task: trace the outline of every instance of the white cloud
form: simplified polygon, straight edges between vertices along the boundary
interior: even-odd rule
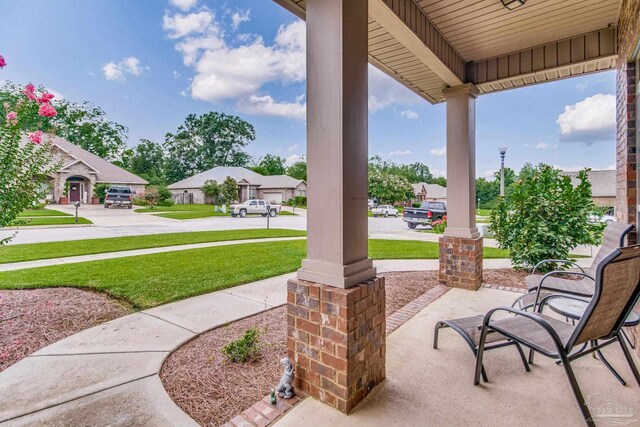
[[[575,104],[565,106],[564,112],[558,116],[557,122],[560,128],[560,137],[561,141],[574,142],[583,142],[589,144],[599,141],[612,141],[615,139],[616,119],[616,100],[614,95],[600,93],[587,98]]]
[[[186,11],[192,8],[196,5],[198,0],[170,0],[170,4],[184,11]]]
[[[187,14],[182,14],[178,13],[172,16],[168,14],[163,15],[163,29],[167,32],[169,37],[173,39],[184,37],[193,33],[204,33],[206,32],[216,34],[220,32],[219,28],[215,23],[215,17],[213,13],[206,8],[198,12]]]
[[[414,153],[412,151],[408,150],[396,150],[398,151],[393,151],[389,153],[389,156],[390,158],[395,157],[405,157],[410,156]]]
[[[447,174],[446,170],[442,169],[438,169],[430,168],[430,171],[434,177],[445,177],[446,179]]]
[[[248,38],[248,42],[237,46],[228,44],[219,26],[210,12],[205,12],[210,14],[212,19],[176,32],[172,27],[165,26],[171,37],[182,38],[175,48],[183,54],[184,64],[193,67],[195,71],[191,86],[191,94],[193,98],[211,102],[217,102],[227,99],[243,100],[244,107],[251,107],[255,111],[285,111],[289,108],[297,119],[303,116],[303,104],[298,101],[294,103],[277,103],[267,96],[260,96],[259,92],[263,85],[273,82],[287,84],[303,82],[306,78],[305,65],[305,24],[300,20],[280,27],[273,43],[268,46],[260,36]]]
[[[530,148],[532,148],[540,150],[544,150],[552,148],[554,149],[557,148],[557,144],[542,143],[539,143],[535,144],[525,144],[525,147]]]
[[[495,179],[495,173],[497,173],[499,171],[495,169],[490,169],[492,170],[487,170],[483,172],[482,177],[483,177],[488,180],[491,181]]]
[[[126,74],[130,74],[134,76],[139,76],[142,74],[143,70],[140,64],[140,60],[134,56],[126,57],[117,63],[113,61],[105,64],[102,69],[105,80],[125,82],[126,80]],[[143,68],[149,70],[148,66]]]
[[[369,88],[368,99],[368,104],[369,112],[372,113],[382,110],[392,105],[403,105],[419,103],[421,99],[411,91],[382,72],[369,64],[368,81]]]
[[[294,151],[298,149],[299,145],[298,144],[294,144],[288,147],[288,151]]]
[[[306,103],[302,103],[302,97],[298,97],[295,102],[291,103],[285,102],[277,102],[269,95],[260,96],[253,95],[242,99],[238,102],[237,106],[240,111],[248,114],[266,116],[271,116],[287,118],[291,118],[304,121],[306,118]]]
[[[304,156],[296,154],[292,154],[285,159],[285,166],[291,166],[297,162],[305,158],[304,157]]]
[[[233,30],[237,30],[241,23],[250,21],[250,13],[251,11],[252,10],[248,9],[244,11],[239,11],[234,13],[231,18],[232,24],[231,23]]]
[[[410,109],[405,109],[407,110],[404,110],[400,113],[402,117],[411,120],[417,119],[419,117],[418,113]]]
[[[175,70],[172,72],[174,79],[178,79],[180,77],[180,73],[177,71]]]
[[[446,155],[446,145],[440,148],[430,149],[429,152],[431,155],[439,157]]]

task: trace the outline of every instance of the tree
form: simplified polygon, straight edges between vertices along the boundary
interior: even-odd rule
[[[287,168],[286,174],[294,178],[306,181],[307,179],[307,164],[305,158],[302,158],[295,163]]]
[[[74,103],[64,100],[55,100],[51,94],[47,94],[49,101],[53,103],[57,114],[53,116],[43,116],[39,114],[40,107],[37,102],[28,103],[28,108],[24,109],[20,123],[21,130],[32,132],[38,130],[57,135],[83,148],[92,153],[108,160],[115,160],[119,159],[126,145],[128,129],[124,126],[107,119],[106,114],[101,108],[88,102]],[[4,107],[4,103],[14,106],[24,96],[20,87],[11,83],[6,83],[0,90],[0,126],[4,126],[6,115],[9,111]],[[46,90],[40,86],[39,91],[42,95],[46,94]]]
[[[122,160],[122,166],[135,174],[140,176],[148,181],[153,185],[159,185],[166,184],[166,180],[164,176],[165,154],[162,146],[146,139],[141,139],[139,144],[132,149],[125,150]]]
[[[219,202],[221,194],[221,186],[214,180],[206,180],[201,190],[204,194],[212,200],[212,204],[217,205]]]
[[[499,194],[499,181],[493,180],[490,181],[484,178],[477,178],[476,181],[476,199],[479,203],[480,207],[486,209],[491,209],[495,208],[498,200]]]
[[[257,165],[251,168],[254,172],[264,175],[281,175],[285,174],[286,170],[284,163],[285,163],[285,159],[275,155],[267,154],[262,158],[261,158]]]
[[[232,202],[238,199],[238,185],[236,181],[232,178],[228,176],[223,182],[220,186],[220,202],[228,206]]]
[[[409,165],[408,168],[412,175],[413,176],[407,177],[411,183],[424,182],[430,183],[434,178],[428,166],[420,162],[416,162]]]
[[[535,166],[527,164],[521,171],[511,190],[504,198],[500,198],[497,207],[491,214],[492,230],[501,248],[509,249],[512,263],[518,268],[530,268],[545,259],[568,259],[570,251],[578,245],[585,244],[589,245],[598,244],[601,237],[602,225],[593,223],[588,220],[590,214],[598,210],[592,200],[591,185],[588,180],[587,169],[580,171],[577,177],[579,182],[575,189],[569,176],[560,175],[560,171],[548,165],[542,164]],[[557,267],[550,265],[546,267]]]
[[[53,162],[53,153],[51,144],[47,141],[43,141],[43,133],[39,130],[30,134],[26,143],[21,144],[22,133],[26,121],[32,120],[31,112],[34,108],[44,114],[55,114],[55,110],[47,101],[37,100],[33,90],[26,89],[24,94],[20,94],[13,105],[9,100],[3,101],[2,108],[7,112],[2,115],[4,122],[0,127],[0,228],[14,224],[21,212],[37,203],[44,195],[48,178],[60,165]],[[0,238],[0,246],[4,245],[10,241],[12,237]]]
[[[447,186],[447,181],[446,177],[435,177],[428,183],[433,184],[437,184],[441,186],[446,188]]]
[[[247,166],[252,158],[242,149],[255,139],[255,131],[252,125],[238,117],[216,112],[210,112],[199,116],[192,114],[188,116],[175,134],[169,132],[166,136],[164,146],[167,153],[167,160],[165,164],[165,176],[169,182],[175,182],[217,166]]]
[[[412,199],[414,196],[413,188],[406,178],[382,171],[375,170],[369,172],[369,196],[376,199],[381,202],[393,203]]]
[[[409,165],[396,163],[384,160],[378,154],[369,158],[369,170],[374,170],[386,172],[395,175],[403,177],[411,183],[425,182],[428,183],[434,183],[434,178],[428,166],[420,162],[415,162]]]

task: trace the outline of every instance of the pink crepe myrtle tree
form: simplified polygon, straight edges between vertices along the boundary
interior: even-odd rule
[[[26,143],[21,143],[24,133],[21,129],[21,119],[25,117],[28,109],[37,109],[41,116],[50,117],[55,116],[56,110],[51,104],[54,95],[46,93],[36,94],[34,86],[30,84],[25,87],[21,97],[12,105],[7,102],[3,104],[4,111],[8,111],[4,117],[0,117],[0,229],[20,223],[18,216],[22,211],[35,205],[43,198],[48,178],[59,166],[53,162],[52,146],[41,130],[26,134]],[[0,246],[7,244],[15,234],[8,237],[0,235]],[[0,70],[6,66],[6,60],[0,54]]]

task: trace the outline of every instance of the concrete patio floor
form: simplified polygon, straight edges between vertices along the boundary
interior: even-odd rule
[[[347,416],[313,399],[305,399],[274,425],[280,427],[297,426],[387,426],[391,425],[456,426],[478,425],[487,426],[578,426],[584,423],[570,389],[562,368],[549,359],[538,355],[530,373],[525,372],[515,349],[509,347],[488,352],[485,357],[485,364],[490,382],[481,386],[473,386],[474,358],[470,350],[457,333],[447,329],[440,331],[439,350],[432,349],[434,324],[438,321],[486,312],[489,308],[510,304],[519,294],[483,288],[476,292],[452,289],[390,335],[387,340],[387,379],[371,393],[351,415]],[[633,410],[633,417],[613,420],[629,425],[638,424],[640,419],[640,391],[617,345],[605,349],[605,354],[629,385],[623,387],[599,361],[587,356],[572,364],[585,398],[591,396],[595,403],[591,411],[609,401]],[[602,419],[595,421],[600,425],[606,425]]]

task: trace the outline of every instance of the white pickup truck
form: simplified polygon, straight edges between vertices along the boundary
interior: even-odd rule
[[[251,214],[259,214],[266,218],[267,214],[274,218],[281,210],[281,205],[269,204],[264,200],[260,199],[251,199],[239,204],[231,205],[229,209],[232,217],[239,217],[243,218]]]

